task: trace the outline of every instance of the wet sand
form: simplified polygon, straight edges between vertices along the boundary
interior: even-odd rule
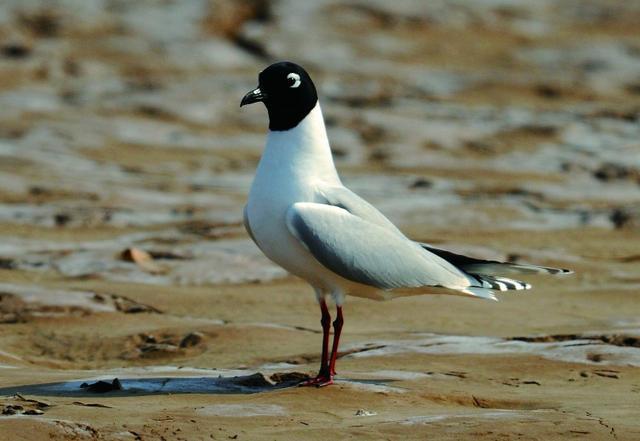
[[[640,439],[640,268],[640,96],[638,92],[640,7],[637,2],[519,2],[366,3],[312,2],[169,2],[162,7],[150,2],[104,7],[97,2],[68,2],[67,7],[27,7],[16,1],[2,4],[0,66],[0,440],[68,439],[125,440],[475,439],[486,440]],[[255,84],[255,74],[272,59],[291,58],[310,68],[317,80],[337,165],[345,183],[377,206],[414,239],[477,256],[571,268],[576,274],[565,277],[523,277],[535,286],[531,292],[502,294],[498,303],[443,295],[405,298],[385,303],[348,298],[337,384],[323,389],[294,387],[298,380],[316,372],[320,354],[319,312],[310,288],[266,260],[242,230],[241,211],[263,145],[265,118],[263,108],[236,110],[241,96]],[[92,389],[110,387],[116,377],[121,386],[104,393]]]
[[[3,416],[0,423],[12,439],[33,439],[34,433],[60,440],[76,432],[81,439],[162,439],[223,439],[237,435],[239,439],[324,439],[328,434],[335,437],[419,439],[432,436],[442,439],[476,438],[553,439],[635,439],[639,432],[635,416],[640,402],[640,359],[634,293],[626,289],[585,289],[582,283],[541,282],[534,293],[503,297],[499,303],[440,297],[402,299],[384,303],[351,300],[347,307],[347,323],[337,385],[323,389],[273,386],[261,379],[245,379],[250,375],[299,372],[312,374],[317,365],[319,336],[315,308],[307,287],[295,281],[258,285],[237,285],[213,288],[155,287],[121,284],[108,286],[114,293],[128,293],[136,302],[159,304],[163,314],[94,313],[72,318],[39,318],[2,327],[1,382],[2,406],[17,405],[32,409],[14,394],[47,402],[43,416]],[[142,336],[177,340],[194,331],[203,335],[194,347],[140,351]],[[79,387],[81,383],[119,378],[125,390],[102,394],[87,392]],[[103,282],[47,281],[58,289],[104,290]]]

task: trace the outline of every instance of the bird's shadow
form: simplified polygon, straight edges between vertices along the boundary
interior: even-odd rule
[[[181,376],[171,377],[125,378],[115,380],[88,382],[81,380],[23,385],[0,388],[0,395],[26,394],[44,396],[63,396],[75,397],[163,395],[174,394],[250,394],[267,392],[297,386],[299,380],[289,380],[273,384],[260,374],[226,377],[221,376],[217,377],[185,377]]]
[[[107,381],[103,380],[90,383],[83,380],[71,380],[71,381],[31,384],[0,388],[0,396],[6,396],[18,394],[25,394],[41,396],[78,397],[162,395],[179,394],[252,394],[270,392],[299,386],[303,378],[285,378],[281,381],[275,383],[270,381],[259,372],[251,375],[219,377],[206,376],[202,377],[188,377],[184,376],[166,377],[131,378],[116,379]],[[353,379],[343,382],[383,386],[391,380],[369,380]]]

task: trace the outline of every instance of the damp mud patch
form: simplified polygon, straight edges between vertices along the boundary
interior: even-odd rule
[[[51,383],[16,386],[0,389],[0,395],[10,395],[18,393],[45,396],[63,396],[80,397],[98,394],[125,396],[140,395],[189,394],[193,393],[206,394],[251,394],[272,391],[284,388],[297,386],[301,380],[310,378],[305,374],[296,372],[265,374],[259,372],[249,374],[228,376],[216,375],[217,371],[209,371],[207,376],[139,377],[79,380]]]
[[[83,316],[95,313],[111,312],[132,313],[162,313],[158,309],[152,306],[140,303],[126,297],[108,293],[100,293],[88,291],[47,289],[37,286],[20,285],[4,283],[0,283],[0,323],[20,323],[27,322],[33,319],[44,317],[58,317]]]
[[[5,399],[0,401],[0,416],[25,415],[41,415],[52,406],[51,404],[45,401],[27,398],[19,393],[15,393],[15,394]]]
[[[448,421],[454,423],[460,420],[475,419],[499,420],[516,418],[523,419],[528,419],[535,418],[535,414],[531,412],[545,412],[542,410],[535,410],[526,412],[515,410],[502,409],[504,410],[494,410],[477,412],[473,413],[457,414],[428,415],[420,416],[413,416],[400,421],[400,424],[405,425],[418,425],[429,424]]]
[[[78,363],[85,367],[96,367],[117,364],[124,362],[135,365],[143,365],[161,361],[180,360],[200,354],[206,350],[208,341],[213,335],[196,331],[182,332],[171,330],[162,330],[109,337],[92,332],[73,332],[65,333],[55,330],[37,332],[32,339],[32,344],[26,349],[35,362],[54,363],[60,366],[69,367],[69,363]]]
[[[214,405],[199,407],[195,409],[196,414],[206,416],[229,417],[248,417],[271,416],[283,416],[288,414],[285,408],[281,406],[272,404],[217,404],[219,405]]]
[[[473,336],[451,336],[431,334],[421,334],[414,340],[374,341],[365,343],[364,349],[374,345],[375,349],[365,350],[346,348],[349,353],[346,357],[362,358],[407,353],[442,354],[474,354],[537,355],[552,360],[573,363],[640,366],[640,349],[638,345],[639,333],[613,334],[591,333],[565,335],[504,338]]]
[[[510,339],[516,341],[520,341],[532,343],[538,343],[561,342],[580,340],[589,340],[595,342],[601,342],[605,344],[624,347],[635,347],[640,348],[640,336],[624,335],[613,334],[609,335],[571,334],[556,334],[554,335],[547,335],[528,337],[514,337]]]

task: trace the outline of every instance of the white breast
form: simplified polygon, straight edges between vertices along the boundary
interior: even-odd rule
[[[316,261],[313,257],[288,230],[285,223],[286,210],[295,202],[315,202],[319,200],[317,189],[319,183],[334,185],[341,185],[333,162],[320,107],[316,106],[299,125],[287,131],[270,131],[263,155],[261,159],[251,188],[247,205],[247,218],[256,242],[267,257],[290,272],[309,281],[313,285],[321,287],[337,276]]]

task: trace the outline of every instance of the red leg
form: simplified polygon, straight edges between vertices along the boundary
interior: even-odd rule
[[[323,339],[322,348],[321,363],[319,372],[318,376],[323,376],[328,377],[329,371],[329,354],[328,350],[329,340],[329,336],[331,324],[331,317],[326,303],[323,298],[320,303],[321,310],[322,314],[321,319],[321,323],[323,330]]]
[[[330,374],[332,378],[336,375],[335,367],[336,361],[338,355],[338,351],[340,336],[344,321],[342,311],[342,306],[337,305],[337,316],[334,322],[333,321],[334,333],[333,342],[329,368]]]
[[[330,373],[328,348],[331,323],[331,317],[325,300],[323,298],[319,301],[322,314],[321,323],[323,330],[323,343],[320,369],[318,375],[314,378],[301,383],[300,386],[315,386],[320,387],[329,385],[333,383],[331,374]]]

